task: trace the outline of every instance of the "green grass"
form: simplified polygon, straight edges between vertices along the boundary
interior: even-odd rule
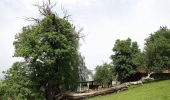
[[[3,82],[4,81],[0,80],[0,88],[2,86]]]
[[[99,96],[88,99],[89,100],[170,100],[170,80],[163,80],[165,81],[160,81],[144,84],[145,85],[131,86],[127,91],[123,91],[118,93],[109,94],[104,96]]]

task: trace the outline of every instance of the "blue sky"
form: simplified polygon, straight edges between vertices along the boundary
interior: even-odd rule
[[[83,32],[86,36],[85,41],[81,41],[80,52],[85,56],[85,60],[86,64],[89,69],[94,69],[96,65],[102,64],[104,62],[110,62],[110,55],[113,54],[112,50],[114,43],[116,39],[125,39],[129,37],[134,41],[137,41],[142,50],[144,46],[144,41],[149,35],[151,33],[159,29],[160,26],[168,26],[170,29],[170,0],[57,0],[57,7],[53,10],[62,16],[61,11],[61,6],[68,11],[69,14],[71,14],[71,21],[78,29],[83,28]],[[31,23],[22,19],[25,17],[32,17],[39,18],[40,16],[36,7],[32,6],[37,2],[41,2],[43,0],[1,0],[0,5],[0,48],[0,71],[8,69],[12,64],[14,62],[18,60],[18,58],[14,58],[12,57],[14,53],[14,48],[12,44],[14,40],[15,34],[19,33],[23,26],[30,24]]]

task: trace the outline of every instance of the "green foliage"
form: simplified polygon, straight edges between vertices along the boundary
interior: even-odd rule
[[[147,68],[151,71],[156,71],[161,72],[163,68],[164,69],[169,68],[170,64],[170,30],[165,27],[160,27],[160,29],[149,36],[150,37],[146,39],[145,47],[146,63]]]
[[[44,87],[46,92],[46,96],[53,95],[61,91],[67,90],[69,89],[73,89],[75,84],[74,83],[79,79],[78,76],[79,76],[78,69],[78,45],[79,45],[78,41],[79,39],[74,27],[71,23],[67,22],[69,21],[58,17],[53,14],[51,15],[45,16],[44,18],[34,25],[30,25],[25,27],[24,26],[22,30],[18,35],[17,34],[14,42],[15,50],[15,57],[23,57],[28,64],[31,71],[30,70],[31,73],[32,81],[37,83]]]
[[[94,76],[94,80],[98,81],[100,85],[105,87],[109,85],[110,83],[111,85],[111,81],[112,82],[114,78],[113,73],[113,66],[110,64],[105,63],[102,65],[98,65],[96,68],[96,72]]]
[[[33,82],[30,80],[29,75],[29,68],[26,63],[22,62],[18,62],[14,63],[12,67],[7,71],[5,73],[5,80],[3,81],[3,85],[0,86],[2,94],[1,95],[2,99],[7,100],[7,99],[16,100],[43,100],[44,97],[42,95],[42,91],[39,90],[39,88],[35,88],[38,86],[34,86]]]
[[[140,72],[148,72],[148,68],[146,66],[146,56],[144,52],[140,52],[142,53],[138,53],[136,57],[133,59],[135,64],[137,65],[137,71]]]
[[[132,76],[136,71],[137,66],[141,65],[140,64],[140,51],[138,47],[137,42],[131,42],[131,39],[129,38],[126,40],[117,40],[113,49],[114,55],[111,56],[113,62],[115,74],[117,75],[117,80],[121,82],[128,81],[128,76],[129,78],[131,74]]]
[[[3,98],[4,93],[5,95],[5,89],[6,85],[3,80],[0,80],[0,100],[4,99]]]
[[[87,68],[84,61],[85,58],[83,56],[82,57],[80,53],[79,56],[78,62],[79,66],[78,65],[79,72],[79,81],[86,81],[90,79],[90,77],[94,76],[93,75],[92,72],[88,69]]]

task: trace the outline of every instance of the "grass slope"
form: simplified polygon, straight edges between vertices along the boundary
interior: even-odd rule
[[[170,100],[170,80],[163,80],[165,81],[161,81],[149,83],[143,85],[133,86],[130,87],[129,90],[117,93],[110,94],[103,96],[99,96],[88,99],[89,100]]]

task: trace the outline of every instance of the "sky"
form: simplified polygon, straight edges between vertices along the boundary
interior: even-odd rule
[[[116,39],[127,39],[128,37],[132,39],[132,41],[137,41],[139,45],[140,49],[143,49],[146,38],[152,33],[159,29],[160,26],[166,26],[170,29],[170,0],[56,0],[57,3],[55,8],[53,10],[60,16],[62,17],[61,8],[63,8],[71,15],[70,20],[76,27],[78,31],[78,29],[83,28],[82,33],[86,35],[85,39],[81,41],[80,51],[85,58],[86,65],[89,69],[94,70],[96,66],[104,63],[105,62],[110,62],[110,56],[113,54],[112,49]],[[20,32],[23,27],[32,23],[24,20],[24,18],[29,17],[39,18],[41,17],[38,12],[38,9],[32,5],[43,0],[1,0],[0,5],[0,65],[0,72],[4,71],[11,67],[11,66],[15,61],[19,61],[20,59],[13,57],[14,53],[14,48],[13,43],[16,34]]]

